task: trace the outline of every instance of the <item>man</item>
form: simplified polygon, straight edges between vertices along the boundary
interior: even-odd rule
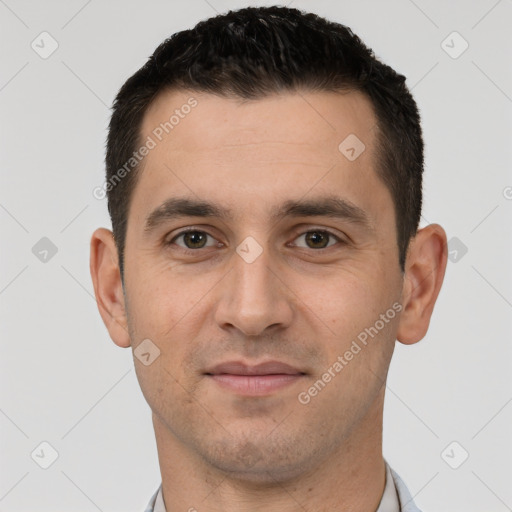
[[[418,510],[404,484],[382,456],[382,423],[386,378],[396,340],[409,345],[423,339],[444,277],[447,257],[445,231],[437,224],[418,229],[422,200],[423,145],[418,110],[401,76],[379,61],[347,27],[290,8],[247,8],[210,19],[163,42],[143,67],[124,84],[115,101],[107,143],[107,179],[104,187],[114,230],[97,229],[91,239],[91,272],[99,310],[113,341],[120,347],[132,347],[138,380],[152,412],[162,480],[148,506],[147,511],[328,511],[389,512]]]

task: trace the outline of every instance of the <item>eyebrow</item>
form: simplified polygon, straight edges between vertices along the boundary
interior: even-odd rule
[[[146,220],[144,230],[147,234],[152,231],[165,222],[173,219],[185,217],[202,217],[207,218],[216,217],[225,220],[233,216],[230,209],[224,207],[220,207],[209,202],[184,198],[169,198],[163,203],[149,214]]]
[[[281,205],[272,209],[270,216],[271,220],[277,221],[287,217],[308,217],[321,216],[344,220],[357,225],[369,231],[374,231],[373,225],[367,213],[361,208],[349,201],[335,196],[327,196],[308,200],[288,200]],[[186,198],[169,198],[149,214],[145,223],[144,232],[148,234],[165,222],[179,218],[189,217],[218,218],[225,221],[233,218],[233,213],[231,209],[205,201]]]

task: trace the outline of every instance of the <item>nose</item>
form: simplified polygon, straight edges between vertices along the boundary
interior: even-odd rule
[[[247,336],[258,336],[268,331],[286,328],[291,324],[293,313],[292,300],[293,294],[273,265],[267,249],[263,249],[262,253],[252,262],[247,261],[236,252],[233,256],[233,268],[222,281],[219,289],[220,295],[215,314],[215,319],[219,327],[225,329],[235,328]]]

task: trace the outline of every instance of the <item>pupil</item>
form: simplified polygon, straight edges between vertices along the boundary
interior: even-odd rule
[[[199,248],[203,247],[205,242],[206,238],[203,233],[196,231],[191,231],[193,232],[186,233],[185,236],[185,243],[186,245],[191,247],[192,248]]]
[[[318,247],[322,248],[326,246],[328,241],[326,235],[322,233],[318,232],[311,232],[306,235],[306,238],[307,242],[312,242],[314,246],[314,248],[318,248]],[[318,243],[319,241],[321,245],[314,245]],[[322,244],[322,240],[323,238],[323,242]]]

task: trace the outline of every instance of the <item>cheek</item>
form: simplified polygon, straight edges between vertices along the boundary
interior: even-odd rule
[[[135,358],[135,366],[139,382],[144,396],[155,411],[165,411],[169,406],[166,401],[169,396],[174,396],[173,400],[182,404],[182,408],[187,407],[187,401],[191,401],[190,394],[194,381],[189,381],[181,384],[185,362],[191,351],[203,322],[198,316],[201,312],[201,300],[212,286],[208,279],[178,277],[168,269],[144,268],[141,264],[135,272],[131,272],[130,279],[127,283],[128,303],[128,322],[135,351],[141,340],[150,339],[159,350],[159,355],[150,365],[146,366]]]
[[[369,358],[387,358],[396,338],[399,305],[397,299],[400,294],[400,287],[393,283],[389,272],[386,281],[382,277],[385,273],[380,274],[360,271],[349,272],[345,270],[326,279],[318,280],[301,278],[300,294],[301,316],[306,316],[319,327],[315,328],[317,334],[324,332],[327,338],[322,343],[332,361],[350,349],[354,341],[362,347],[357,359],[361,362]],[[358,352],[357,345],[352,351]],[[368,364],[374,364],[367,360]]]
[[[148,268],[141,265],[130,275],[130,315],[134,326],[140,334],[145,335],[143,331],[150,333],[158,338],[170,333],[174,328],[184,324],[195,326],[193,321],[194,311],[216,282],[212,276],[183,275],[173,269],[159,266]]]
[[[379,299],[378,289],[370,283],[368,277],[364,272],[355,270],[348,270],[344,268],[320,275],[311,275],[303,274],[295,277],[296,283],[293,287],[305,308],[310,310],[309,316],[316,316],[318,321],[335,334],[341,335],[350,332],[362,324],[367,317],[371,317]]]

